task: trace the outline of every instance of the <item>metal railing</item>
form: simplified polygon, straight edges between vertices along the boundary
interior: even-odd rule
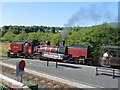
[[[103,67],[105,68],[101,67],[96,67],[96,73],[95,74],[96,76],[101,75],[107,75],[112,76],[113,80],[115,77],[120,77],[120,70],[118,69],[107,68]]]

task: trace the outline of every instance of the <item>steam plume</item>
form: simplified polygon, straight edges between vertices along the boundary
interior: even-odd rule
[[[91,21],[93,24],[93,21],[95,25],[96,24],[100,22],[100,20],[104,20],[104,22],[109,20],[112,19],[111,13],[112,15],[113,13],[109,10],[108,5],[108,3],[101,3],[103,4],[98,4],[102,6],[95,5],[97,4],[92,4],[87,7],[81,7],[68,21],[64,26],[64,29],[62,33],[63,33],[62,36],[62,40],[65,40],[66,36],[68,30],[70,30],[70,27],[74,26],[77,22],[78,23],[82,25],[87,24],[91,24]],[[104,6],[104,10],[103,8]],[[103,11],[100,11],[101,10]]]

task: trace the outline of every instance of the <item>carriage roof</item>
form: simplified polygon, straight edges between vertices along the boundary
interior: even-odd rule
[[[107,49],[111,49],[120,50],[120,46],[101,46],[101,48]]]

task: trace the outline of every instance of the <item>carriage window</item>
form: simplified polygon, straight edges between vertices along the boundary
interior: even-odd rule
[[[114,51],[110,51],[110,55],[113,57],[120,57],[120,50],[116,50]]]
[[[119,57],[120,59],[120,50],[118,50],[117,53],[117,57]]]

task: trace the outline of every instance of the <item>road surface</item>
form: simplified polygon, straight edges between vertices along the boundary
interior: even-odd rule
[[[31,69],[38,72],[42,72],[46,74],[52,75],[62,78],[75,81],[78,82],[83,82],[81,83],[86,84],[99,87],[100,88],[118,88],[118,79],[120,78],[116,77],[115,79],[112,79],[112,76],[102,75],[95,76],[95,67],[91,66],[79,65],[74,65],[62,63],[58,63],[58,68],[56,68],[56,63],[54,62],[50,62],[48,67],[47,65],[46,67],[47,63],[48,62],[37,59],[20,59],[20,58],[6,59],[8,58],[4,59],[4,58],[0,60],[1,61],[4,63],[15,65],[16,65],[16,62],[21,60],[25,60],[26,62],[26,68]]]

